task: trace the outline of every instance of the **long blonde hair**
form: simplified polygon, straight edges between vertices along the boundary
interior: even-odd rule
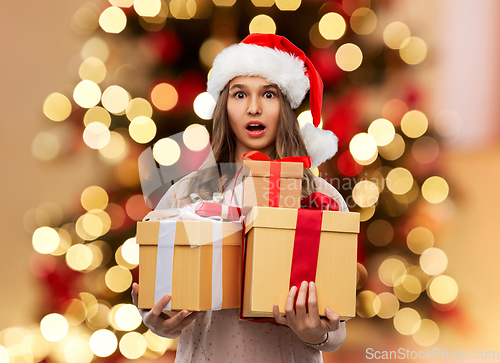
[[[230,181],[236,176],[237,168],[235,164],[236,137],[230,125],[227,110],[227,103],[230,86],[226,85],[218,98],[213,115],[212,144],[213,155],[217,166],[203,168],[199,170],[191,181],[187,197],[192,193],[196,193],[203,199],[207,200],[211,199],[214,192],[224,192],[227,188]],[[293,156],[304,156],[308,155],[300,130],[296,116],[288,101],[278,88],[278,97],[281,105],[275,144],[276,148],[274,154],[269,156],[273,160]],[[304,197],[315,191],[314,177],[311,171],[306,168],[302,180],[302,196]]]

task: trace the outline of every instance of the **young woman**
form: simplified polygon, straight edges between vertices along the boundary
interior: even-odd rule
[[[238,44],[225,49],[216,57],[207,89],[217,100],[213,118],[212,148],[217,164],[241,163],[242,154],[256,149],[275,160],[290,156],[311,155],[314,166],[332,157],[336,150],[336,138],[332,133],[316,129],[311,125],[305,134],[301,133],[293,108],[298,108],[308,89],[315,126],[319,125],[322,91],[322,82],[313,66],[303,53],[285,38],[267,34],[252,34]],[[287,298],[285,309],[286,315],[280,315],[278,305],[274,305],[274,318],[280,325],[239,321],[237,309],[189,313],[185,310],[167,315],[162,312],[171,297],[166,295],[150,310],[140,310],[145,325],[158,335],[170,338],[180,338],[175,362],[322,362],[321,351],[335,351],[345,339],[345,324],[339,320],[339,315],[329,308],[324,309],[327,319],[320,318],[316,298],[316,288],[313,282],[304,281],[299,288],[292,287]],[[188,196],[195,192],[204,199],[211,199],[213,192],[223,192],[223,204],[242,200],[241,188],[236,187],[233,194],[235,168],[228,167],[220,170],[209,168],[190,174],[171,187],[155,210],[178,208],[190,202]],[[315,191],[331,196],[340,205],[340,210],[347,211],[347,206],[338,192],[323,179],[314,177],[310,170],[305,169],[302,193],[304,197]],[[134,283],[132,291],[133,302],[137,305],[138,285]]]

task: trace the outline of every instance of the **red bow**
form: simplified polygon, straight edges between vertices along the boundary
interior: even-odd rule
[[[301,207],[303,208],[321,210],[339,211],[339,205],[335,200],[328,196],[322,193],[314,192],[309,195],[301,201]]]
[[[311,163],[311,158],[308,156],[303,156],[287,157],[282,159],[272,160],[266,155],[258,151],[251,151],[242,155],[242,159],[248,159],[256,161],[260,161],[281,162],[299,162],[303,164],[305,168],[310,168],[312,164]]]

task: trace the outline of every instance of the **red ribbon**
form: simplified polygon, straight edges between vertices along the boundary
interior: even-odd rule
[[[280,193],[280,186],[281,164],[283,162],[294,162],[301,163],[307,168],[311,168],[311,158],[308,156],[304,156],[288,157],[281,159],[276,160],[272,160],[266,155],[258,151],[251,151],[243,154],[242,159],[252,160],[257,161],[266,161],[270,162],[269,201],[269,207],[279,207]]]
[[[339,206],[337,202],[330,197],[322,193],[314,192],[309,195],[301,201],[301,207],[303,208],[321,210],[339,211]]]

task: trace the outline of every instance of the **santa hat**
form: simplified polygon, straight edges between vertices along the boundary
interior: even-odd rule
[[[277,85],[289,102],[293,109],[299,107],[308,91],[313,121],[314,126],[308,123],[301,128],[302,134],[308,153],[312,160],[312,167],[316,167],[333,156],[337,152],[338,138],[330,131],[317,128],[321,121],[321,112],[323,93],[323,83],[319,74],[312,63],[303,52],[287,39],[277,35],[252,33],[239,43],[228,47],[219,53],[214,61],[212,70],[207,85],[207,91],[217,100],[224,87],[234,78],[240,76],[258,76],[264,78],[269,82]]]

